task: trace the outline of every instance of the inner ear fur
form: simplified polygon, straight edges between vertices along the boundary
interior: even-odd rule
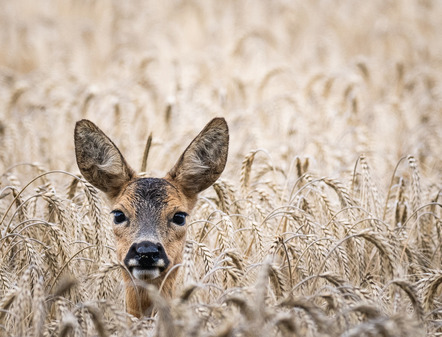
[[[170,179],[174,181],[185,194],[190,197],[194,197],[200,192],[212,185],[219,177],[225,168],[228,154],[229,136],[229,132],[227,124],[224,118],[213,118],[204,128],[190,144],[167,175],[165,179]]]
[[[88,182],[107,194],[110,199],[115,198],[129,181],[135,177],[135,173],[126,162],[119,150],[116,146],[95,124],[88,120],[77,121],[74,133],[75,149],[77,163],[81,173]]]

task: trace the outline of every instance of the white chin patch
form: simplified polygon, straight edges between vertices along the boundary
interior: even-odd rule
[[[142,280],[150,279],[151,280],[156,278],[160,276],[160,273],[159,268],[148,269],[144,269],[138,268],[135,267],[132,272],[133,276],[137,279]]]

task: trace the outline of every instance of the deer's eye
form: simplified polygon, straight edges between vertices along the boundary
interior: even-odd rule
[[[187,214],[183,212],[179,212],[175,213],[172,219],[173,223],[179,226],[181,226],[185,225],[186,219]]]
[[[116,224],[120,224],[125,221],[127,220],[127,219],[124,213],[118,210],[114,210],[116,211],[112,211],[112,213],[114,216],[114,223]]]

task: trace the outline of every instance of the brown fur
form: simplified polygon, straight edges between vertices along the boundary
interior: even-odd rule
[[[124,225],[119,224],[113,225],[117,244],[117,257],[122,263],[132,244],[144,241],[160,242],[163,246],[170,263],[160,276],[147,282],[160,287],[169,270],[182,261],[182,254],[185,242],[187,224],[183,226],[174,225],[171,220],[176,212],[190,213],[195,204],[198,194],[216,181],[224,169],[227,160],[229,136],[227,124],[223,118],[214,118],[190,144],[164,178],[140,178],[129,166],[116,146],[96,125],[86,119],[77,122],[75,130],[75,144],[77,164],[85,179],[99,189],[106,193],[113,210],[122,211],[128,220]],[[143,288],[144,282],[134,278],[127,271],[122,274],[126,285],[126,303],[128,312],[139,317],[149,312],[151,305],[147,293]],[[165,297],[173,297],[176,274],[176,268],[164,282],[162,292]]]

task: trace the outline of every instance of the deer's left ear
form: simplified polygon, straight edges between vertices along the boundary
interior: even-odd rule
[[[209,122],[187,148],[170,171],[165,178],[175,182],[182,191],[189,197],[196,197],[197,194],[210,186],[219,178],[225,167],[228,153],[229,137],[229,132],[227,124],[224,118],[216,118]]]

